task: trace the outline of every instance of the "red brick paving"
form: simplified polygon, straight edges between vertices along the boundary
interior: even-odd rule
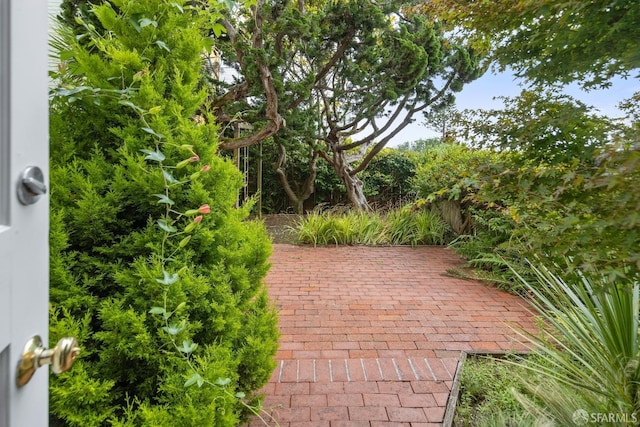
[[[269,425],[330,427],[391,426],[421,427],[441,425],[461,350],[514,350],[520,348],[507,324],[533,328],[532,318],[526,303],[519,298],[480,283],[446,276],[446,270],[460,264],[461,260],[450,250],[438,247],[304,247],[275,244],[271,270],[267,278],[270,297],[280,310],[280,348],[276,357],[278,365],[265,389],[265,408],[273,418]],[[261,422],[254,421],[251,425],[260,426]]]

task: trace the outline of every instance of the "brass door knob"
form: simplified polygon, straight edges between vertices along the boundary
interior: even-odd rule
[[[44,365],[51,364],[53,373],[57,374],[67,371],[73,364],[80,351],[77,340],[72,337],[61,338],[53,349],[45,349],[41,337],[37,335],[29,340],[25,346],[18,366],[17,377],[17,385],[21,387],[27,384],[37,369]]]

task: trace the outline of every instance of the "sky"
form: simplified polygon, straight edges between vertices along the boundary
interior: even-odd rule
[[[488,73],[482,77],[466,85],[456,96],[456,106],[457,110],[472,109],[499,109],[503,102],[492,98],[500,96],[516,97],[523,89],[519,85],[520,81],[510,73],[506,72],[498,74]],[[621,116],[616,104],[630,97],[636,92],[640,90],[640,79],[631,77],[625,80],[617,77],[610,88],[603,90],[594,90],[587,92],[580,89],[576,83],[566,87],[564,92],[585,103],[598,109],[599,113],[613,117]],[[439,135],[421,124],[424,121],[420,117],[416,122],[409,125],[389,143],[390,147],[396,146],[404,142],[434,137]]]

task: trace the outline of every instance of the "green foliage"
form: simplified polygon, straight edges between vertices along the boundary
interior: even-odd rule
[[[494,57],[503,69],[509,67],[518,74],[538,83],[579,82],[585,87],[606,86],[614,75],[627,75],[640,67],[640,55],[637,48],[637,41],[640,37],[640,4],[634,0],[615,0],[606,2],[573,0],[559,2],[549,0],[522,2],[480,2],[469,0],[436,0],[427,7],[440,9],[441,15],[460,31],[461,27],[466,29],[465,36],[490,40],[494,47]]]
[[[414,194],[410,181],[413,176],[418,157],[416,153],[409,151],[400,151],[392,149],[385,149],[373,159],[367,168],[360,175],[364,183],[364,191],[370,203],[377,206],[391,206],[400,204],[414,198]],[[316,178],[314,184],[314,190],[308,202],[305,206],[310,207],[325,204],[336,205],[346,201],[344,186],[326,161],[320,159],[316,165]],[[277,163],[277,155],[267,150],[263,155],[263,197],[266,211],[270,213],[285,211],[289,208],[290,203],[276,173],[269,166]],[[292,189],[297,193],[301,193],[309,173],[309,148],[302,145],[288,144],[286,163],[283,168]],[[254,176],[257,172],[256,164],[258,160],[254,160],[250,168],[250,177]],[[252,146],[250,158],[256,159],[258,153]]]
[[[62,25],[73,30],[76,34],[84,34],[84,28],[82,22],[88,23],[101,30],[102,32],[103,28],[98,18],[91,12],[92,8],[101,3],[101,0],[63,0],[60,5],[60,12],[57,18]]]
[[[505,106],[500,110],[487,110],[467,111],[457,125],[462,139],[476,146],[501,150],[515,150],[521,153],[526,160],[535,164],[542,162],[552,165],[577,161],[581,163],[588,163],[593,161],[596,150],[603,146],[609,139],[614,127],[610,119],[595,114],[593,109],[567,95],[560,94],[557,89],[548,89],[544,91],[523,90],[517,98],[500,98]]]
[[[481,184],[478,179],[478,173],[482,166],[501,157],[487,150],[474,150],[462,145],[450,144],[440,144],[429,148],[424,151],[413,181],[418,196],[433,204],[440,212],[443,218],[457,235],[469,233],[473,230],[474,226],[471,209],[475,202],[474,198],[478,191]],[[489,204],[488,209],[494,206]]]
[[[475,176],[480,167],[492,157],[497,158],[497,155],[486,150],[475,150],[463,145],[453,144],[438,144],[424,150],[413,183],[419,196],[434,202],[439,198],[464,202],[472,192],[477,191],[478,186]]]
[[[390,245],[443,245],[448,237],[448,229],[436,214],[428,210],[411,207],[406,207],[383,214],[374,212],[350,211],[339,213],[328,211],[323,212],[315,211],[300,220],[294,229],[300,242],[316,245],[337,244]]]
[[[280,178],[274,169],[278,166],[280,154],[271,147],[272,142],[268,141],[264,144],[262,152],[263,174],[262,185],[263,213],[277,213],[290,211],[295,208],[295,201],[290,199],[284,189]],[[298,195],[303,195],[306,182],[310,175],[309,161],[311,148],[307,145],[290,141],[278,134],[278,140],[286,146],[286,158],[282,167],[291,188]],[[311,210],[314,206],[327,203],[333,205],[344,201],[344,189],[334,172],[326,162],[320,159],[315,166],[316,170],[313,191],[304,204],[304,208]],[[248,147],[249,155],[249,181],[250,191],[257,187],[258,164],[260,157],[259,145]],[[289,129],[281,131],[285,136],[290,133]]]
[[[97,32],[87,23],[80,43],[76,37],[65,37],[66,50],[59,53],[65,60],[51,101],[51,340],[70,334],[77,336],[83,351],[73,370],[51,380],[51,424],[73,426],[119,425],[124,426],[154,425],[163,426],[237,425],[251,413],[250,407],[259,405],[257,390],[267,381],[274,366],[277,334],[275,309],[269,304],[263,282],[271,246],[263,226],[245,221],[249,208],[233,209],[242,178],[232,164],[217,155],[218,129],[210,115],[204,125],[193,119],[207,96],[201,77],[202,53],[211,43],[204,35],[209,21],[183,1],[153,0],[119,0],[97,6],[94,10],[105,32]]]
[[[397,205],[405,201],[410,198],[415,198],[410,181],[414,175],[417,162],[418,155],[411,151],[403,151],[392,149],[384,149],[370,162],[367,168],[362,172],[360,176],[364,184],[364,193],[368,197],[369,201],[375,205]]]
[[[440,142],[453,142],[452,128],[456,121],[459,114],[457,110],[453,104],[449,105],[432,108],[424,113],[425,119],[422,124],[429,129],[438,133]]]
[[[271,2],[255,1],[255,7],[216,7],[216,2],[188,2],[189,13],[209,15],[211,33],[218,35],[223,28],[229,31],[215,44],[222,61],[237,71],[237,79],[230,83],[228,77],[213,72],[205,77],[213,92],[203,110],[215,112],[220,123],[231,124],[238,121],[251,124],[254,129],[237,136],[228,125],[222,132],[221,149],[233,148],[238,139],[243,139],[242,146],[264,142],[265,158],[271,157],[269,165],[278,165],[280,144],[284,146],[289,157],[278,169],[284,173],[276,175],[266,168],[264,193],[266,206],[275,211],[286,210],[285,193],[298,211],[313,193],[310,183],[315,185],[314,203],[339,201],[344,192],[362,208],[367,203],[354,164],[362,170],[395,133],[410,123],[413,116],[431,105],[440,107],[453,103],[453,94],[483,72],[478,66],[479,57],[473,49],[450,41],[437,23],[426,16],[404,16],[402,7],[410,2],[394,2],[382,4],[368,0],[312,3]],[[85,24],[101,35],[106,31],[101,21],[88,11],[95,0],[65,0],[62,20],[86,42],[82,32]],[[148,31],[157,27],[156,16],[135,14],[130,24],[137,32]],[[375,140],[375,147],[364,160],[355,156],[345,159],[346,146],[353,143],[361,147],[371,146]],[[351,140],[355,129],[377,129],[356,142]],[[158,39],[153,42],[167,53],[172,47],[166,40]],[[369,193],[386,199],[374,181]],[[122,60],[137,60],[128,52],[121,52]],[[91,91],[91,85],[64,90]],[[120,11],[120,2],[111,2],[113,10]],[[220,65],[217,59],[211,59],[212,70]],[[322,153],[323,161],[314,162]],[[376,126],[366,126],[375,120]]]
[[[533,418],[529,416],[514,395],[513,390],[524,392],[524,385],[521,378],[527,373],[521,366],[514,370],[513,365],[506,364],[503,359],[498,359],[490,357],[467,357],[463,365],[460,381],[460,394],[455,416],[454,424],[459,427],[474,426],[490,427],[488,426],[502,427],[511,426],[515,427],[536,425]],[[514,356],[510,356],[505,360],[511,360]]]
[[[452,245],[473,265],[481,269],[478,276],[514,291],[522,289],[507,266],[506,260],[523,276],[531,278],[522,259],[537,253],[557,262],[571,258],[570,269],[606,274],[613,281],[617,278],[639,277],[640,265],[637,244],[640,239],[640,223],[637,180],[640,169],[638,161],[638,112],[632,99],[624,106],[628,112],[626,119],[619,122],[594,115],[591,110],[580,104],[573,105],[570,98],[547,93],[549,100],[526,91],[518,102],[509,103],[505,111],[479,113],[470,122],[469,135],[473,135],[476,145],[507,149],[499,154],[484,149],[474,150],[461,146],[442,146],[427,150],[417,170],[414,180],[418,195],[435,204],[453,231],[460,236]],[[531,107],[535,113],[525,113]]]
[[[530,301],[541,317],[541,333],[517,330],[533,352],[529,355],[509,357],[498,362],[487,359],[467,359],[462,370],[461,395],[456,414],[456,425],[492,426],[503,425],[575,425],[574,413],[578,410],[586,411],[590,421],[602,425],[636,425],[640,417],[640,284],[632,281],[622,281],[612,284],[603,275],[577,275],[570,271],[564,279],[545,267],[531,267],[534,273],[533,280],[518,278],[531,297]]]
[[[518,241],[513,238],[514,222],[508,215],[502,205],[493,201],[480,200],[480,195],[484,187],[484,176],[502,172],[499,166],[503,158],[506,162],[511,156],[507,153],[497,153],[482,149],[473,149],[462,145],[452,144],[438,144],[424,150],[413,181],[418,196],[422,198],[422,202],[432,206],[451,229],[456,237],[450,244],[461,255],[468,260],[468,264],[476,268],[475,277],[485,280],[515,293],[519,292],[518,286],[514,283],[505,259],[513,260],[520,257],[521,246],[513,244]],[[454,270],[454,274],[468,275],[463,270]]]
[[[379,3],[367,0],[333,1],[315,3],[275,2],[260,2],[260,7],[227,15],[225,25],[232,28],[228,42],[219,45],[226,63],[231,64],[242,74],[232,87],[221,81],[214,82],[220,93],[212,104],[227,117],[234,117],[253,124],[257,134],[275,136],[270,132],[277,127],[277,137],[296,160],[289,163],[296,169],[287,171],[293,184],[302,182],[311,174],[310,160],[319,154],[341,182],[349,199],[359,208],[366,208],[366,199],[358,176],[396,133],[412,121],[412,116],[430,106],[452,104],[455,91],[482,74],[477,53],[463,45],[450,42],[438,23],[425,16],[404,16],[402,7],[410,2]],[[362,154],[366,146],[373,146],[364,159],[352,154],[360,148]],[[270,141],[268,150],[276,151],[280,148]]]
[[[407,244],[415,245],[422,244],[433,244],[440,245],[444,244],[448,228],[440,219],[437,214],[429,210],[424,209],[416,210],[404,208],[397,210],[392,210],[386,215],[387,231],[389,238],[389,243],[394,245]]]
[[[565,82],[584,79],[587,86],[603,84],[613,75],[621,75],[640,67],[640,56],[638,52],[636,42],[640,36],[640,4],[632,0],[618,0],[605,4],[597,2],[585,2],[575,0],[560,4],[548,2],[538,9],[529,10],[525,17],[525,25],[522,31],[515,32],[510,39],[508,35],[502,50],[497,53],[498,57],[504,58],[503,63],[507,63],[536,80],[543,81],[557,80]],[[519,21],[521,26],[523,16],[519,14]],[[513,28],[509,28],[501,35],[505,35]],[[509,26],[514,25],[515,21],[510,21]]]
[[[536,149],[531,151],[523,144],[522,153],[495,167],[495,172],[484,174],[482,190],[478,194],[478,202],[498,204],[505,207],[505,211],[516,225],[513,236],[524,245],[523,250],[544,255],[557,261],[567,258],[572,260],[571,267],[588,272],[595,271],[608,275],[613,281],[618,277],[638,277],[640,266],[636,248],[640,237],[637,197],[639,189],[633,183],[638,177],[638,155],[637,136],[634,132],[639,118],[631,111],[622,124],[593,117],[588,110],[566,123],[565,131],[595,137],[575,143],[568,151],[566,145],[546,146],[546,155],[540,155]],[[556,121],[552,116],[540,116],[538,128],[545,126],[545,120]],[[497,132],[509,132],[511,128],[503,125]],[[552,135],[557,134],[550,125],[548,132]],[[511,127],[518,128],[518,124],[514,122]]]
[[[438,138],[429,138],[427,139],[422,139],[414,141],[409,141],[402,143],[397,146],[397,149],[401,151],[411,151],[421,153],[430,148],[437,145],[441,144],[443,142]]]
[[[518,217],[513,217],[513,209],[510,205],[515,196],[505,192],[497,194],[489,192],[494,179],[504,180],[505,170],[520,162],[518,156],[510,152],[498,153],[483,149],[473,149],[462,145],[448,144],[441,144],[425,150],[413,180],[418,196],[423,198],[423,203],[433,206],[457,237],[449,244],[475,268],[474,277],[481,279],[514,293],[522,293],[522,288],[514,278],[512,268],[516,270],[525,277],[529,277],[528,268],[522,261],[525,254],[530,254],[526,231],[518,229]],[[452,274],[469,275],[463,270],[453,270]],[[496,184],[497,189],[503,188]],[[510,269],[507,261],[512,265]]]
[[[619,281],[613,284],[601,275],[568,275],[566,280],[545,267],[533,268],[536,275],[536,283],[520,279],[533,296],[532,303],[544,320],[542,336],[521,332],[539,355],[532,363],[521,364],[528,370],[546,379],[541,383],[527,382],[527,391],[534,397],[520,396],[520,400],[534,412],[561,425],[571,425],[575,411],[580,409],[589,413],[616,414],[628,421],[617,423],[622,426],[627,422],[638,423],[640,414],[640,286],[637,281]]]

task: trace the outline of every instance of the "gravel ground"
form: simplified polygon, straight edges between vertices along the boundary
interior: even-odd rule
[[[295,244],[297,241],[293,233],[290,229],[290,227],[294,226],[296,222],[300,217],[299,215],[291,214],[273,214],[271,215],[264,215],[262,218],[269,234],[272,238],[274,243],[284,243]]]

